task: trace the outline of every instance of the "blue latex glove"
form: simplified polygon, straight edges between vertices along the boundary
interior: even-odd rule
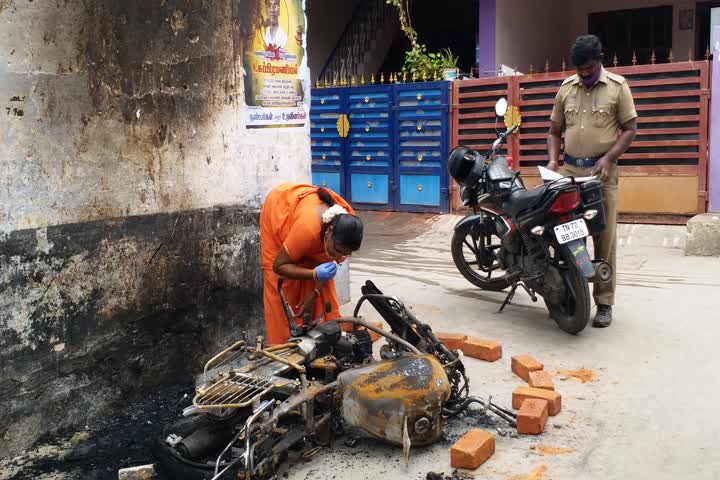
[[[334,262],[329,262],[322,264],[315,268],[315,275],[317,280],[323,282],[334,278],[337,272],[337,264]]]

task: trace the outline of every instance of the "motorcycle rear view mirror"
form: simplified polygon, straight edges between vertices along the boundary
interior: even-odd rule
[[[506,113],[508,109],[508,104],[507,99],[503,97],[498,100],[495,106],[495,110],[496,116],[501,117],[503,117]]]

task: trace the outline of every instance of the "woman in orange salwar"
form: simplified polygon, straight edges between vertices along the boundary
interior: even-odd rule
[[[325,316],[325,320],[339,318],[339,307],[333,280],[337,271],[337,265],[360,247],[363,235],[363,225],[347,202],[332,191],[314,186],[297,184],[282,184],[269,193],[262,207],[260,218],[261,246],[261,259],[264,278],[264,303],[267,344],[281,344],[288,340],[289,330],[287,319],[280,301],[277,285],[280,277],[285,278],[283,291],[290,306],[294,307],[297,317],[309,312],[313,320],[325,312],[325,305],[329,302],[332,308]],[[302,323],[302,319],[296,318],[296,323]]]

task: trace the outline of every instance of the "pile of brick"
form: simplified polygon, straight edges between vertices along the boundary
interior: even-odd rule
[[[512,394],[512,407],[519,410],[517,421],[518,433],[538,435],[542,433],[549,416],[556,416],[561,411],[561,395],[555,390],[552,378],[544,369],[543,364],[529,355],[520,355],[511,357],[511,368],[514,373],[528,383],[528,386],[518,387]]]
[[[515,374],[526,382],[527,386],[518,387],[512,394],[512,408],[518,410],[517,429],[520,434],[538,435],[543,433],[548,417],[557,415],[561,410],[561,396],[555,389],[551,375],[544,370],[544,365],[529,355],[520,355],[511,357],[511,369]],[[484,430],[474,429],[468,432],[451,447],[451,464],[452,468],[476,469],[491,457],[495,450],[495,438],[493,434]],[[502,346],[494,342],[469,337],[462,334],[439,332],[435,335],[450,349],[455,351],[460,350],[466,356],[490,362],[494,362],[502,357]]]

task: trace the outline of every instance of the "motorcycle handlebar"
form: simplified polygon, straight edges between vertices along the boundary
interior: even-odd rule
[[[499,135],[498,139],[494,142],[490,151],[494,154],[494,152],[497,148],[499,146],[507,140],[507,137],[517,130],[518,126],[514,124],[508,129],[504,132]]]

